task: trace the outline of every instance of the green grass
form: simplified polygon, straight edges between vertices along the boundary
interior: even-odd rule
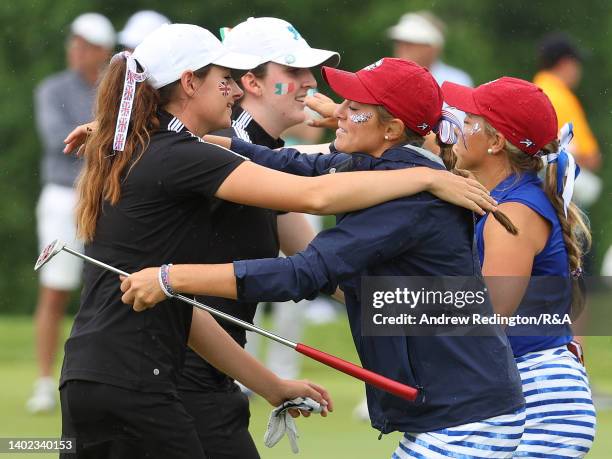
[[[355,421],[351,414],[354,407],[361,399],[363,392],[363,384],[305,358],[303,368],[303,376],[327,386],[334,399],[337,410],[326,419],[318,417],[299,420],[301,458],[332,458],[349,456],[354,459],[389,458],[399,439],[399,433],[390,434],[377,441],[378,433],[367,424]],[[58,412],[51,415],[31,416],[24,409],[24,403],[29,395],[36,372],[33,354],[31,318],[25,317],[0,317],[0,437],[15,436],[58,436],[61,429],[61,420]],[[304,342],[353,361],[357,360],[346,322],[340,321],[329,325],[308,328]],[[612,337],[594,337],[587,340],[587,362],[593,385],[600,391],[612,393]],[[255,399],[252,403],[251,430],[263,458],[277,459],[292,457],[286,438],[272,450],[263,446],[262,440],[271,407],[261,399]],[[608,459],[612,450],[612,411],[598,411],[598,429],[594,447],[588,458]],[[19,459],[57,457],[51,454],[19,454]],[[66,335],[69,329],[69,322],[65,321]]]

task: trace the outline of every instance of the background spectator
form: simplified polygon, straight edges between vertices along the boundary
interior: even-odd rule
[[[42,190],[36,210],[39,247],[43,247],[56,238],[60,238],[75,248],[81,246],[76,239],[74,208],[76,201],[75,191],[73,187],[82,163],[73,156],[63,155],[63,138],[77,125],[91,120],[96,84],[101,71],[108,61],[115,44],[115,32],[110,20],[97,13],[87,13],[79,16],[72,22],[66,48],[68,69],[44,80],[35,90],[35,112],[38,131],[44,150],[41,167]],[[61,322],[72,290],[79,287],[82,263],[77,258],[64,253],[59,255],[42,269],[40,276],[39,296],[34,319],[39,377],[35,384],[33,394],[27,403],[27,409],[32,412],[50,411],[56,407],[57,384],[52,377],[52,369],[57,349]]]
[[[388,35],[394,42],[393,52],[395,57],[411,60],[424,67],[428,68],[440,86],[444,81],[448,81],[464,85],[473,86],[473,82],[470,76],[464,71],[444,63],[440,58],[443,51],[445,39],[444,35],[446,27],[444,23],[432,13],[427,10],[403,14],[398,24],[388,29]]]

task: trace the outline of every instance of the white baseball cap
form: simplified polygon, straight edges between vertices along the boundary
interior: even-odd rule
[[[98,13],[86,13],[75,18],[70,27],[71,34],[79,36],[91,44],[110,49],[114,48],[116,41],[116,33],[109,19]]]
[[[264,62],[257,56],[233,52],[228,49],[209,31],[199,26],[188,24],[166,24],[158,28],[151,33],[135,48],[133,56],[148,74],[148,81],[156,89],[178,80],[185,71],[194,71],[206,66],[212,64],[232,69],[247,70],[254,68]]]
[[[443,33],[432,21],[428,16],[432,14],[427,15],[422,13],[407,13],[402,16],[398,24],[388,29],[388,36],[393,40],[411,43],[429,45],[439,47],[444,45],[444,37]]]
[[[225,34],[223,44],[233,51],[246,53],[261,56],[264,62],[273,62],[295,68],[311,68],[325,63],[329,66],[337,66],[340,61],[340,56],[337,52],[310,47],[295,28],[288,22],[277,18],[267,17],[251,18],[246,21],[242,22]]]
[[[144,10],[134,13],[128,20],[123,30],[118,33],[118,43],[125,47],[133,49],[140,44],[147,35],[162,25],[172,22],[167,17],[155,11],[149,10]]]

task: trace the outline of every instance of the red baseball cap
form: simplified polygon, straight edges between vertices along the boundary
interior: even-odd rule
[[[428,70],[411,61],[394,58],[383,58],[355,73],[344,71],[329,67],[322,67],[322,74],[325,80],[334,92],[346,99],[365,104],[381,105],[387,109],[391,115],[403,121],[404,125],[421,135],[426,135],[439,122],[443,101],[441,89]]]
[[[502,77],[474,88],[464,86],[448,82],[443,83],[442,90],[447,104],[465,112],[484,117],[493,127],[499,131],[514,145],[529,155],[534,155],[550,142],[557,138],[558,123],[556,113],[551,102],[541,89],[532,83],[521,79],[509,77]]]

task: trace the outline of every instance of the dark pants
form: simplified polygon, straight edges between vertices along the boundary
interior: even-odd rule
[[[198,438],[192,418],[188,415],[178,397],[171,394],[138,392],[100,383],[73,380],[66,383],[60,390],[62,417],[62,438],[75,438],[77,454],[61,454],[59,458],[70,459],[158,459],[207,459]]]
[[[203,392],[181,391],[180,396],[187,411],[195,419],[196,429],[207,458],[212,459],[256,459],[260,458],[252,438],[248,430],[250,415],[248,399],[235,384],[230,392]]]

